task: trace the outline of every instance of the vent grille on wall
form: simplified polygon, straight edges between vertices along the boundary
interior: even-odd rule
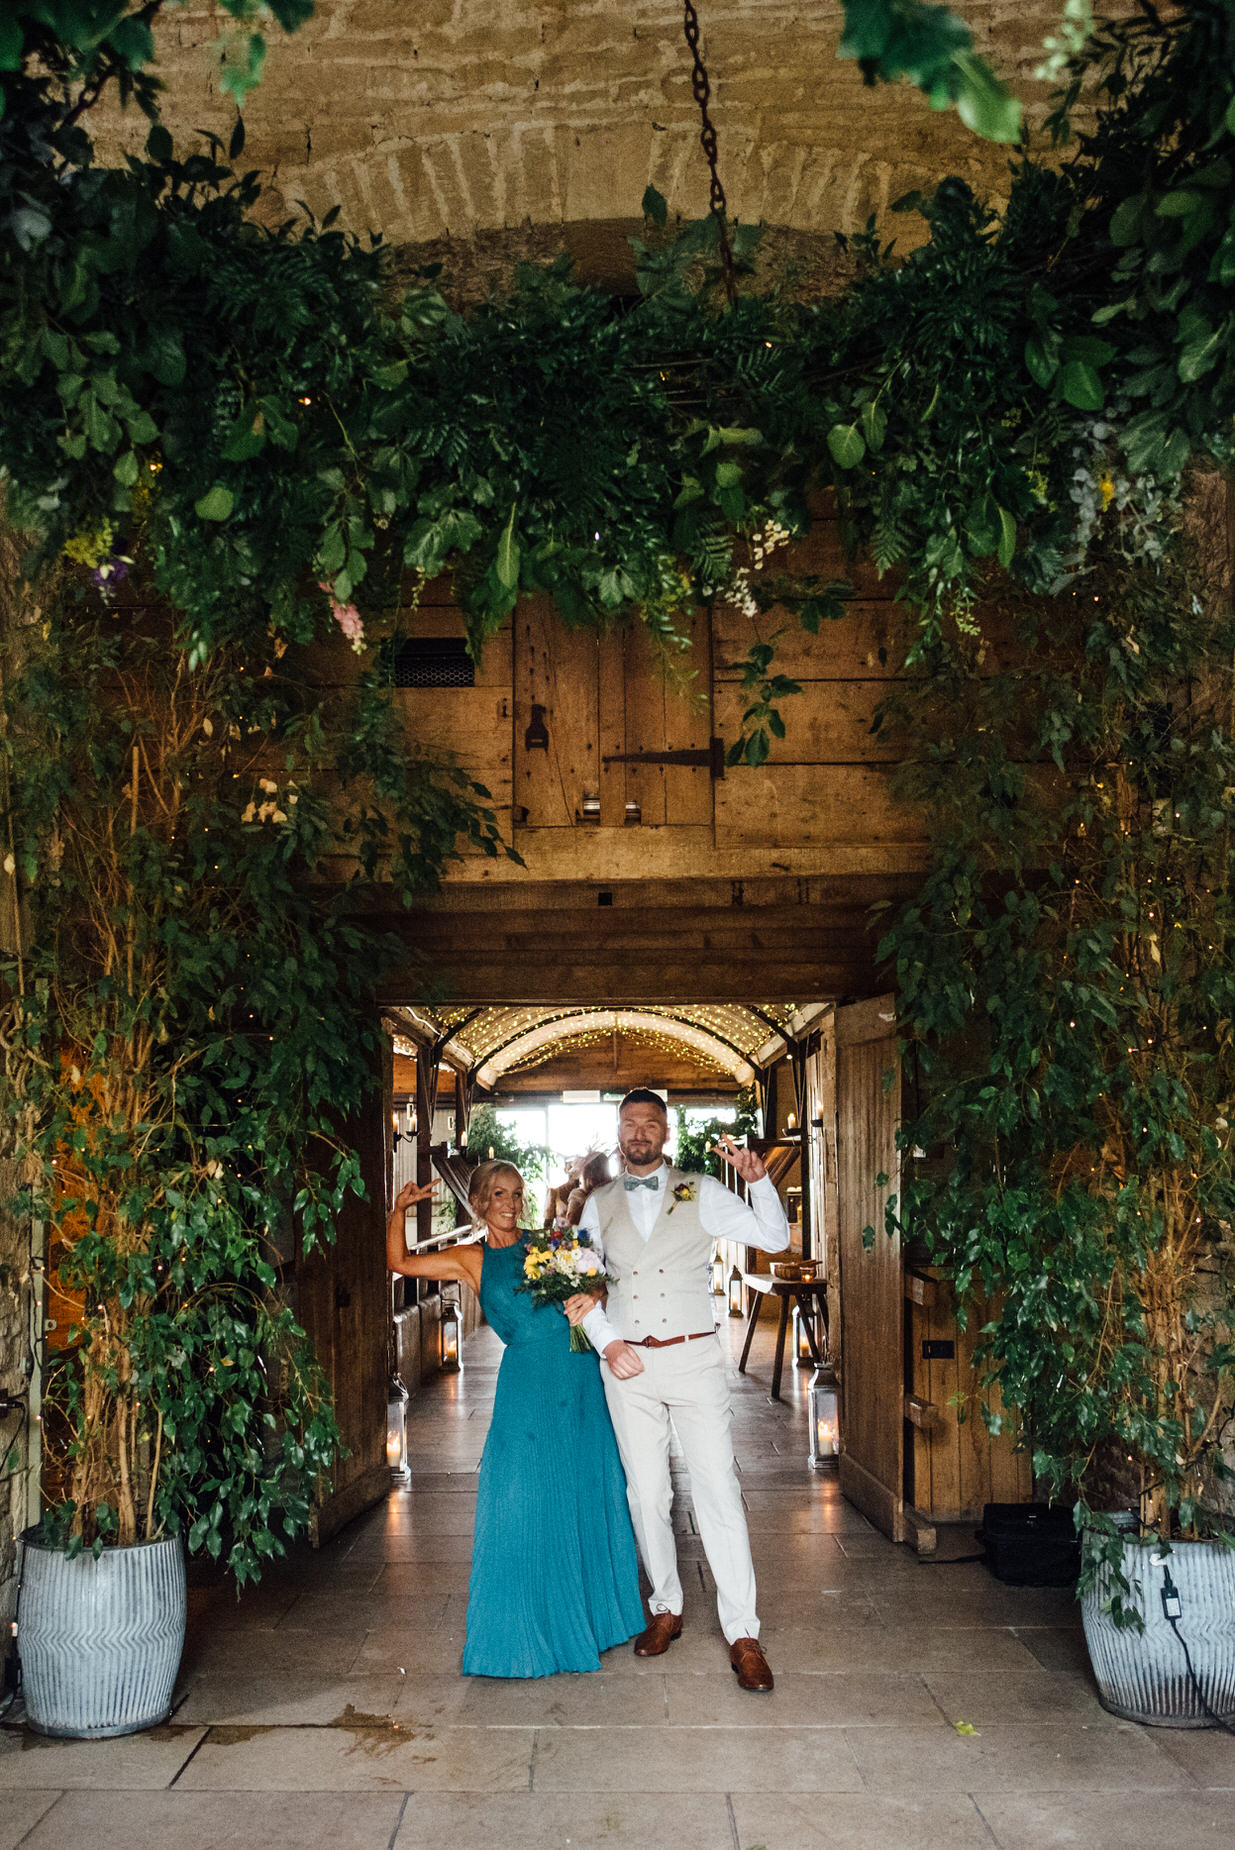
[[[401,642],[394,655],[393,680],[396,688],[430,688],[473,687],[475,683],[475,665],[463,638],[418,638]]]

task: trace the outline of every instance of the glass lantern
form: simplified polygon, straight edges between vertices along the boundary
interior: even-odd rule
[[[816,1369],[808,1387],[808,1400],[810,1424],[810,1447],[808,1462],[813,1469],[824,1469],[836,1464],[840,1449],[837,1381],[831,1369],[825,1365]]]
[[[728,1312],[730,1317],[742,1317],[744,1308],[743,1299],[743,1283],[742,1276],[735,1262],[729,1276],[727,1296],[728,1300]]]
[[[714,1252],[712,1263],[711,1291],[713,1296],[720,1297],[724,1296],[726,1285],[723,1258],[723,1254],[718,1245]]]
[[[439,1359],[442,1372],[459,1372],[461,1367],[461,1330],[460,1307],[456,1299],[443,1297],[439,1327]]]
[[[795,1302],[792,1313],[792,1330],[793,1352],[796,1365],[805,1366],[814,1364],[811,1340],[814,1333],[813,1322],[813,1314]]]
[[[411,1475],[407,1460],[406,1435],[406,1407],[409,1394],[400,1377],[394,1373],[388,1384],[386,1451],[392,1485],[404,1486],[410,1483]]]

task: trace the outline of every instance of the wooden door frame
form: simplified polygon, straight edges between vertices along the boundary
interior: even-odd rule
[[[842,1493],[892,1540],[901,1541],[905,1537],[903,1395],[904,1375],[903,1267],[899,1237],[885,1234],[882,1212],[888,1193],[900,1194],[901,1154],[893,1147],[886,1152],[881,1172],[890,1177],[886,1189],[877,1190],[871,1177],[869,1224],[874,1225],[876,1241],[889,1241],[889,1260],[895,1271],[895,1305],[874,1358],[888,1402],[892,1466],[889,1484],[844,1448],[839,1461],[839,1482]],[[861,1239],[861,1228],[846,1224],[846,1217],[855,1213],[852,1193],[845,1186],[846,1151],[838,1133],[838,1222],[837,1229],[838,1313],[841,1335],[841,1428],[843,1436],[850,1419],[846,1408],[862,1387],[854,1378],[857,1354],[864,1346],[858,1334],[859,1301],[854,1272],[854,1238]],[[887,994],[836,1009],[835,1018],[837,1126],[842,1124],[847,1092],[845,1051],[878,1042],[895,1045],[895,998]],[[896,1063],[896,1118],[900,1120],[900,1062]]]

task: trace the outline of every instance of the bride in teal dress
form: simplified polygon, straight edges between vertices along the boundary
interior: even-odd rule
[[[519,1287],[527,1241],[520,1229],[524,1185],[517,1169],[500,1161],[481,1164],[472,1178],[469,1201],[488,1228],[484,1245],[462,1245],[422,1257],[406,1252],[405,1211],[433,1191],[410,1183],[398,1194],[387,1227],[387,1267],[404,1276],[465,1282],[478,1292],[484,1315],[504,1343],[491,1424],[480,1467],[463,1666],[463,1674],[515,1678],[597,1670],[603,1652],[633,1637],[644,1626],[635,1543],[622,1471],[594,1353],[572,1353],[567,1318],[558,1306],[537,1307]],[[571,1310],[591,1307],[576,1299]]]

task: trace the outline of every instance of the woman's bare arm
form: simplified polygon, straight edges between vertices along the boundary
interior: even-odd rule
[[[412,1254],[407,1252],[405,1226],[407,1210],[420,1201],[434,1198],[436,1183],[424,1187],[409,1182],[399,1193],[387,1222],[386,1257],[388,1270],[406,1277],[425,1278],[442,1282],[462,1282],[479,1291],[482,1256],[481,1248],[474,1246],[458,1246],[426,1254]]]

